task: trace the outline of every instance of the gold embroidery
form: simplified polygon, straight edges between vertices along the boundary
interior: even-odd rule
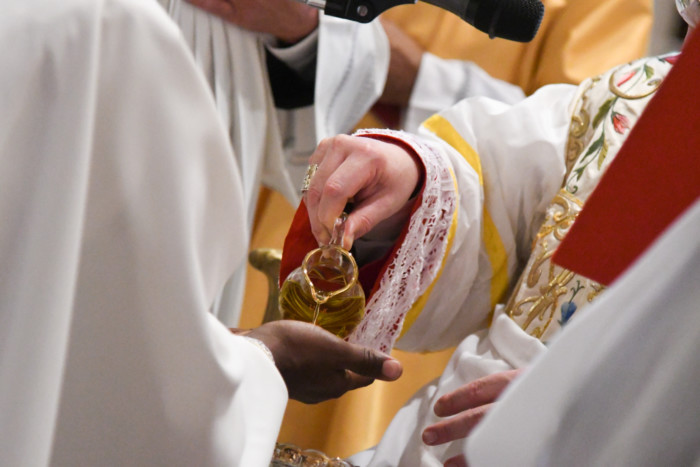
[[[555,251],[548,251],[548,246],[546,241],[542,241],[542,250],[537,256],[533,262],[531,266],[529,274],[527,275],[527,279],[526,284],[528,288],[533,288],[539,282],[541,275],[542,270],[542,266],[550,259],[554,252]]]
[[[555,250],[549,246],[548,238],[552,237],[557,245],[563,238],[582,208],[582,202],[566,191],[562,189],[555,197],[550,206],[548,214],[536,237],[532,259],[511,298],[507,306],[507,313],[513,318],[519,317],[525,313],[525,319],[521,326],[526,329],[537,319],[545,322],[543,327],[537,327],[532,333],[538,337],[546,330],[554,316],[559,297],[568,292],[567,285],[574,276],[571,272],[564,270],[558,274],[554,275],[554,267],[549,261]],[[541,287],[536,295],[526,297],[516,302],[523,280],[527,288],[534,289],[540,281],[544,269],[549,265],[549,282]],[[546,310],[551,310],[548,316]]]
[[[601,78],[597,77],[592,79],[587,87],[583,92],[581,97],[579,111],[572,118],[569,129],[569,139],[567,145],[566,165],[567,169],[565,178],[568,178],[568,174],[572,169],[574,164],[582,152],[586,144],[584,138],[590,127],[591,119],[588,109],[589,92]]]
[[[605,286],[602,285],[597,283],[591,282],[591,287],[593,290],[588,294],[587,299],[588,302],[592,302],[597,296],[605,290]]]
[[[550,260],[556,247],[564,237],[580,211],[583,203],[565,190],[561,190],[554,198],[548,210],[548,214],[536,237],[531,259],[512,296],[506,307],[507,314],[522,326],[521,327],[535,337],[541,338],[550,325],[555,316],[560,298],[568,292],[568,284],[576,276],[573,272],[559,268],[559,272],[555,274],[555,267]],[[548,282],[537,288],[546,267],[548,271]],[[531,290],[518,300],[522,285]],[[538,325],[532,331],[527,329],[534,324]],[[550,246],[550,238],[555,245]]]
[[[545,312],[549,309],[551,309],[549,318],[542,331],[546,329],[555,311],[558,299],[568,291],[567,285],[574,276],[573,272],[567,270],[563,270],[553,278],[547,285],[540,288],[540,297],[530,297],[516,304],[516,309],[527,303],[533,303],[527,313],[527,317],[522,326],[523,329],[527,329],[531,325],[533,320],[537,318],[541,321],[545,321]]]
[[[613,71],[610,75],[609,82],[608,81],[609,90],[616,96],[626,100],[635,100],[642,99],[651,95],[658,89],[662,81],[660,80],[651,81],[647,80],[647,84],[649,84],[653,87],[639,94],[630,94],[625,92],[617,85],[615,83],[616,74],[628,65],[622,65]]]
[[[552,234],[556,240],[561,241],[564,237],[575,220],[583,205],[581,201],[565,190],[561,190],[553,199],[549,209],[554,210],[550,217],[549,214],[537,235],[537,240]]]

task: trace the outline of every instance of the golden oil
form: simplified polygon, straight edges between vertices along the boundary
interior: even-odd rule
[[[332,291],[344,288],[347,284],[345,276],[342,272],[333,270],[327,266],[312,268],[308,273],[310,281],[305,281],[303,277],[295,277],[294,271],[284,283],[280,291],[279,305],[284,319],[294,319],[315,324],[342,338],[350,334],[360,322],[364,315],[365,299],[361,286],[357,283],[341,294],[334,295]]]

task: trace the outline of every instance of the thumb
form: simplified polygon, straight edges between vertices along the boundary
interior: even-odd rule
[[[401,363],[397,360],[383,353],[365,347],[352,344],[354,348],[352,352],[348,352],[347,357],[348,358],[345,365],[347,369],[358,375],[386,381],[393,381],[399,378],[403,371]]]

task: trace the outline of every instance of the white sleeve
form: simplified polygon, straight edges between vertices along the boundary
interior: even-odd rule
[[[486,325],[490,310],[503,299],[529,255],[530,246],[548,204],[561,186],[565,170],[565,148],[570,121],[570,105],[576,91],[575,86],[557,85],[544,88],[514,106],[483,98],[468,99],[426,122],[422,131],[431,150],[417,149],[429,169],[422,204],[412,217],[404,243],[412,243],[416,255],[427,257],[420,266],[410,258],[400,260],[428,279],[428,284],[404,285],[402,290],[415,295],[410,300],[410,309],[391,310],[396,300],[387,300],[383,313],[397,313],[404,321],[398,346],[410,350],[433,350],[454,345],[471,332]],[[446,180],[433,177],[429,165],[441,166],[452,175]],[[444,203],[445,214],[431,214],[427,207],[429,203]],[[428,237],[416,230],[422,223],[435,224]],[[443,195],[438,195],[430,184],[441,183]],[[453,207],[446,190],[454,191],[457,202]],[[434,222],[438,217],[445,215],[449,222]],[[407,281],[416,274],[407,274]]]
[[[363,24],[321,14],[318,31],[318,46],[315,82],[314,105],[290,111],[278,111],[278,118],[282,132],[286,157],[286,168],[299,187],[306,171],[308,158],[323,138],[351,131],[382,93],[389,65],[389,44],[383,29],[378,21]],[[295,205],[300,199],[300,194],[291,202]]]
[[[465,98],[482,96],[494,99],[509,104],[515,104],[526,96],[520,87],[492,77],[477,65],[468,61],[444,59],[427,52],[422,57],[417,77],[407,107],[404,112],[403,121],[403,127],[406,131],[415,132],[422,122],[434,114],[450,107]]]
[[[316,57],[318,45],[318,29],[314,29],[311,33],[298,42],[292,45],[282,47],[278,45],[279,41],[275,38],[269,36],[264,38],[264,42],[268,51],[279,60],[283,62],[298,74],[302,76],[314,76],[315,72]]]
[[[0,465],[268,465],[286,402],[286,391],[278,371],[258,348],[231,333],[207,311],[234,268],[245,260],[244,204],[239,174],[210,93],[178,31],[156,3],[139,0],[23,0],[0,4],[0,39],[14,45],[0,52],[6,71],[0,75],[3,109],[0,120],[3,153],[0,186],[2,280],[0,284],[0,381],[0,413]]]
[[[261,41],[262,35],[250,32],[192,5],[185,0],[157,0],[179,28],[194,57],[195,63],[208,82],[221,120],[228,134],[234,150],[234,157],[241,175],[248,233],[251,231],[261,182],[267,183],[291,199],[295,196],[296,184],[291,181],[284,169],[284,158],[277,125],[275,119],[276,114],[268,80],[264,57],[264,47]],[[238,323],[243,299],[246,275],[246,265],[242,264],[234,273],[213,308],[219,319],[233,327]]]

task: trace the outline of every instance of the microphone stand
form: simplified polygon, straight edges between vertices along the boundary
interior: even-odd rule
[[[451,12],[483,32],[487,33],[490,38],[498,37],[519,42],[528,42],[534,38],[544,15],[544,6],[540,0],[423,0],[429,3]],[[323,10],[325,14],[362,23],[367,23],[373,20],[381,13],[395,6],[406,4],[415,4],[417,0],[296,0]]]

